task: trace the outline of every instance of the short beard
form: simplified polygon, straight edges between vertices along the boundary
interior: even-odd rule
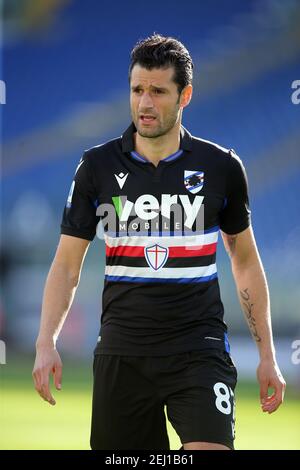
[[[139,129],[136,123],[135,124],[136,130],[137,128],[137,132],[141,137],[148,138],[158,138],[167,134],[168,134],[171,129],[175,126],[178,121],[179,117],[178,111],[177,109],[177,113],[173,115],[169,118],[164,126],[152,131],[153,133],[149,135],[146,130],[145,132],[144,132]],[[149,131],[151,132],[150,128]]]
[[[160,137],[166,134],[170,131],[173,126],[169,128],[159,129],[158,129],[151,134],[150,135],[146,132],[140,131],[136,126],[137,130],[137,133],[142,137],[152,139]],[[150,129],[149,131],[151,131]]]

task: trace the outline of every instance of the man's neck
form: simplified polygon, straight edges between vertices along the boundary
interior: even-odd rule
[[[155,138],[148,138],[140,136],[137,132],[134,135],[135,150],[141,155],[143,156],[153,163],[156,167],[159,163],[159,161],[165,158],[179,150],[180,140],[180,128],[181,124],[179,123],[172,128],[170,132],[162,136]]]

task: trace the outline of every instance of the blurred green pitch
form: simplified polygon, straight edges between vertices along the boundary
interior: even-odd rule
[[[34,390],[31,379],[31,371],[32,365],[29,361],[19,364],[15,360],[10,364],[0,367],[0,449],[89,449],[89,443],[92,379],[91,365],[64,364],[63,389],[60,393],[52,388],[57,404],[53,408],[41,399]],[[265,415],[260,411],[258,397],[258,387],[254,384],[240,384],[237,390],[236,429],[236,449],[300,449],[300,408],[299,391],[287,390],[285,404],[274,415]],[[173,428],[169,424],[169,431],[171,450],[180,448],[180,442]]]

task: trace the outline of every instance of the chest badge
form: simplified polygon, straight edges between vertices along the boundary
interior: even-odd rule
[[[149,267],[156,271],[163,267],[166,262],[168,258],[169,251],[168,248],[160,246],[161,245],[155,244],[148,247],[145,247],[145,257]]]
[[[195,194],[199,192],[203,187],[204,183],[204,172],[202,171],[197,171],[185,170],[184,173],[184,184],[186,189],[193,194]]]

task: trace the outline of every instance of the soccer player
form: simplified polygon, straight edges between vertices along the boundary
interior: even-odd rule
[[[241,304],[260,355],[257,373],[262,411],[271,413],[278,409],[283,399],[285,384],[276,361],[272,334],[268,288],[251,226],[246,174],[242,162],[233,150],[227,150],[214,143],[193,136],[181,125],[183,109],[191,102],[193,65],[189,52],[179,40],[156,34],[136,44],[132,51],[129,73],[132,123],[122,136],[86,151],[78,165],[63,214],[59,245],[46,282],[33,376],[36,389],[42,398],[54,406],[55,402],[49,387],[49,375],[53,374],[56,388],[61,389],[62,363],[56,347],[56,342],[72,302],[79,281],[82,264],[89,245],[102,225],[106,246],[106,263],[100,336],[95,350],[91,448],[111,450],[134,449],[169,449],[164,410],[179,436],[184,449],[234,449],[234,393],[237,375],[231,355],[217,277],[216,252],[219,230],[231,260],[233,274]]]

